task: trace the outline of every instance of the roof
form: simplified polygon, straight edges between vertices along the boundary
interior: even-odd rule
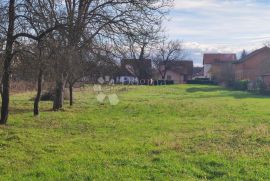
[[[235,61],[237,60],[236,56],[237,55],[232,53],[228,54],[215,53],[207,54],[209,53],[205,54],[204,53],[203,60],[203,64],[211,64],[217,62],[228,62]]]
[[[144,60],[136,59],[122,59],[121,63],[121,67],[120,72],[119,74],[123,76],[136,76],[135,74],[137,73],[134,73],[139,71],[139,69],[143,69],[144,71],[148,71],[152,69],[151,59],[142,59]]]
[[[131,70],[131,71],[125,68],[122,68],[122,66],[118,73],[120,77],[121,76],[125,76],[136,77],[136,76],[133,70]]]
[[[168,62],[167,61],[166,66],[168,66],[168,70],[173,71],[180,74],[191,75],[193,74],[193,61],[189,60],[182,60],[180,61],[174,61]]]
[[[266,46],[264,47],[263,47],[252,52],[243,58],[236,62],[234,63],[241,63],[251,58],[256,55],[257,55],[263,52],[264,51],[270,51],[270,48]]]
[[[151,68],[152,66],[151,59],[142,59],[144,60],[136,59],[122,59],[121,63],[121,67],[126,67],[126,65],[135,66],[133,67],[138,67]]]

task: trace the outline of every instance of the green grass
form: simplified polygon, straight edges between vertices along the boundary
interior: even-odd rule
[[[32,93],[17,94],[12,96],[11,109],[8,125],[0,127],[0,180],[129,180],[250,180],[270,180],[270,98],[250,94],[245,92],[231,91],[215,86],[183,85],[168,86],[146,87],[142,86],[130,87],[125,91],[119,90],[120,103],[115,106],[111,106],[107,103],[103,105],[98,104],[93,93],[89,88],[75,94],[76,100],[74,107],[70,108],[67,102],[64,110],[57,112],[50,111],[51,102],[41,102],[41,115],[35,119],[32,115]]]

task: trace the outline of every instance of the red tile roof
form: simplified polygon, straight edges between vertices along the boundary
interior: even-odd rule
[[[270,49],[270,48],[266,46],[264,47],[263,47],[252,52],[245,57],[234,63],[240,63],[248,60],[254,56],[261,53],[265,51],[268,51],[269,53]]]
[[[203,60],[203,64],[213,64],[211,63],[226,61],[224,62],[231,61],[235,61],[237,60],[236,55],[237,54],[222,54],[219,53],[215,54],[204,54]]]

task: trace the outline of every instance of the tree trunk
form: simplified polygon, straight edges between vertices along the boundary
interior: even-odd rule
[[[2,98],[3,88],[2,79],[1,78],[0,89],[0,94]]]
[[[34,108],[33,113],[34,111],[34,116],[40,115],[39,114],[39,104],[42,90],[42,86],[43,70],[41,69],[40,68],[39,72],[37,84],[37,94],[34,101]]]
[[[69,83],[69,87],[70,101],[70,106],[74,105],[73,104],[73,84],[71,83]]]
[[[64,99],[64,92],[66,83],[68,79],[68,75],[64,76],[63,73],[57,78],[56,83],[55,92],[53,106],[53,110],[56,111],[57,111],[63,107]]]
[[[9,22],[7,36],[6,48],[5,52],[4,67],[2,81],[2,87],[3,85],[2,94],[2,100],[1,115],[0,124],[6,124],[7,120],[8,120],[9,108],[9,100],[10,82],[11,66],[13,46],[14,39],[13,38],[14,29],[15,15],[15,0],[10,0],[9,3]]]
[[[10,72],[7,70],[4,70],[3,79],[3,86],[2,99],[1,116],[0,124],[6,124],[6,123],[8,119],[9,109],[9,94],[10,82],[9,78],[10,80]],[[5,60],[5,67],[4,65],[5,69],[6,69],[7,65]]]
[[[61,80],[57,80],[56,82],[55,93],[53,105],[53,110],[56,111],[57,111],[63,107],[64,97],[64,82],[62,78]]]

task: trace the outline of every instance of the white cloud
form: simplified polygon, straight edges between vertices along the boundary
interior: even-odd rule
[[[176,0],[174,6],[177,9],[182,9],[199,8],[205,8],[215,5],[214,2],[214,0]]]
[[[202,66],[203,58],[203,54],[206,53],[235,53],[239,56],[243,49],[242,47],[234,46],[232,46],[228,44],[204,44],[196,42],[184,42],[184,47],[186,51],[187,57],[187,59],[191,59],[194,61],[194,65],[198,66]],[[250,44],[250,45],[245,47],[245,49],[247,52],[251,52],[257,49],[262,47],[262,45],[260,45]]]
[[[200,64],[202,57],[198,56],[204,52],[238,52],[244,49],[251,50],[262,47],[265,42],[270,41],[270,4],[263,0],[175,0],[175,5],[174,9],[171,13],[171,21],[166,22],[167,31],[172,39],[179,39],[184,41],[187,48],[190,48],[191,56],[197,62]]]

